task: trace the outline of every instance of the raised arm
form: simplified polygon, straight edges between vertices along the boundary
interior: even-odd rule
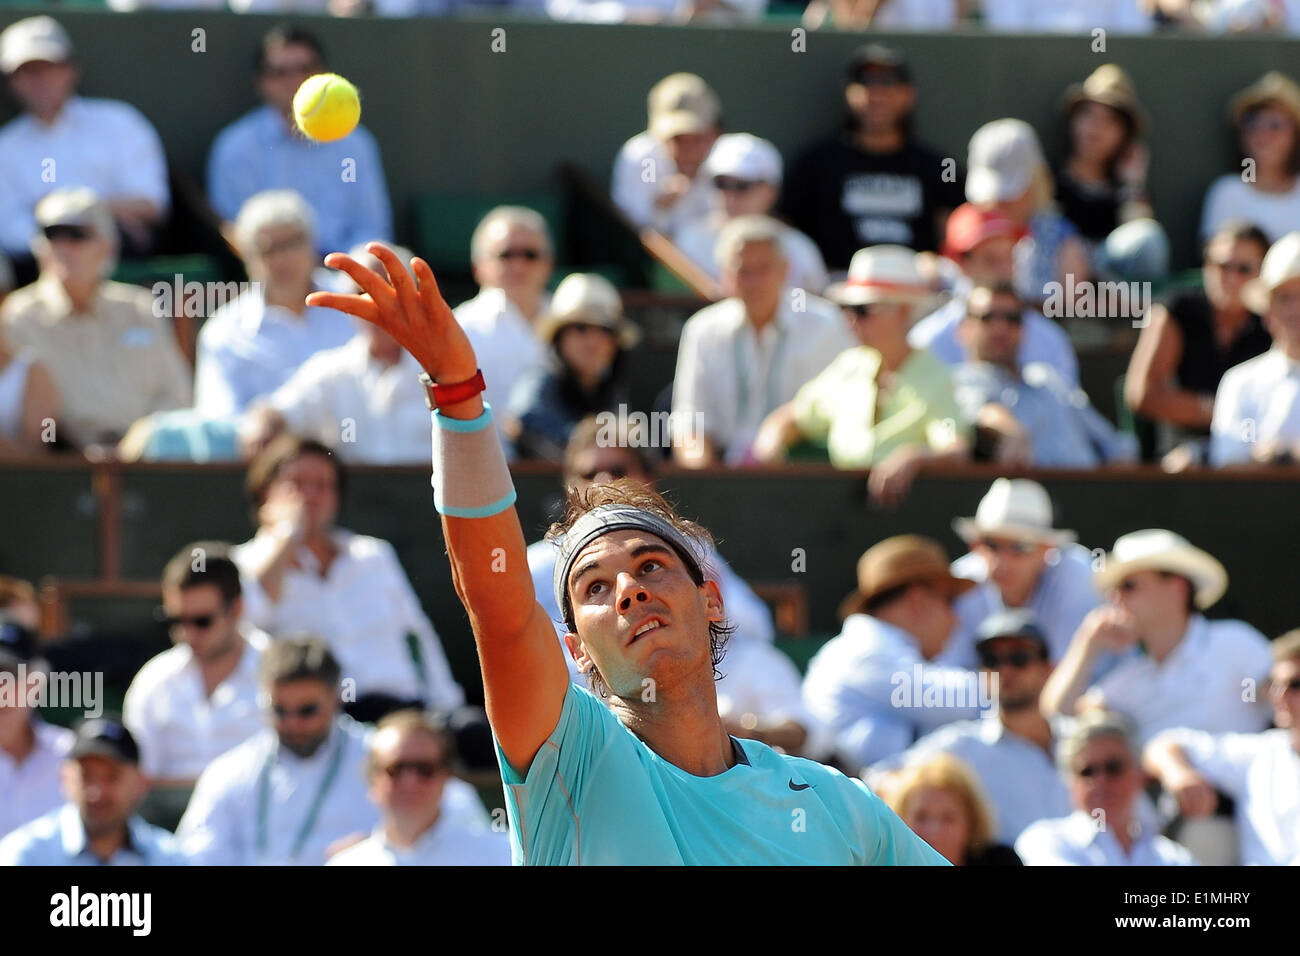
[[[527,560],[524,535],[513,505],[483,517],[441,516],[456,591],[467,611],[476,640],[484,682],[486,709],[500,746],[513,769],[524,775],[539,749],[557,725],[570,678],[550,620],[536,600]],[[391,281],[339,252],[326,257],[326,265],[346,272],[365,293],[360,295],[316,292],[308,296],[308,304],[343,310],[385,330],[406,348],[437,384],[448,384],[471,379],[479,367],[470,342],[441,296],[429,265],[419,257],[411,260],[418,286],[392,251],[377,242],[366,247],[381,261]],[[475,476],[506,468],[496,435],[481,444],[474,460],[443,460],[447,473],[434,476],[446,496],[449,484],[472,482]],[[481,422],[485,407],[479,394],[469,399],[440,409],[437,418],[454,421],[433,427],[449,430],[458,422]]]

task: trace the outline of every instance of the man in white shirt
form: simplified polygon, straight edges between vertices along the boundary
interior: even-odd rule
[[[1041,820],[1030,825],[1015,842],[1014,849],[1026,866],[1076,865],[1089,866],[1145,866],[1196,865],[1196,861],[1185,848],[1154,831],[1149,823],[1143,823],[1139,800],[1144,782],[1137,749],[1133,744],[1130,725],[1122,716],[1100,710],[1083,717],[1059,746],[1060,764],[1068,776],[1074,812],[1062,818]]]
[[[868,783],[900,767],[921,763],[941,752],[962,759],[972,768],[995,813],[995,836],[1000,843],[1011,844],[1028,825],[1039,819],[1067,816],[1070,811],[1070,798],[1055,758],[1058,736],[1055,729],[1038,710],[1038,698],[1051,669],[1046,636],[1033,612],[1022,608],[997,612],[982,624],[976,646],[981,670],[997,675],[997,719],[985,718],[948,724],[921,738],[905,752],[871,766]]]
[[[1088,613],[1044,690],[1041,705],[1045,713],[1071,715],[1099,708],[1119,712],[1134,722],[1137,742],[1144,746],[1157,732],[1174,727],[1188,727],[1215,733],[1256,732],[1267,726],[1268,713],[1243,689],[1264,682],[1271,664],[1268,640],[1249,624],[1235,620],[1208,620],[1199,613],[1215,604],[1227,589],[1228,573],[1216,559],[1167,529],[1148,529],[1121,536],[1096,573],[1097,586],[1112,602]],[[1089,688],[1095,664],[1103,652],[1126,655]]]
[[[1145,751],[1145,768],[1177,798],[1184,818],[1202,818],[1216,811],[1218,789],[1234,799],[1241,863],[1249,865],[1286,865],[1300,858],[1300,631],[1292,631],[1272,642],[1273,665],[1268,686],[1276,728],[1253,734],[1213,734],[1182,728],[1166,731],[1152,740]]]
[[[153,230],[162,222],[170,204],[165,157],[161,141],[148,120],[136,108],[119,101],[76,97],[79,71],[71,41],[60,24],[46,15],[16,21],[0,33],[0,69],[24,112],[0,130],[0,250],[16,259],[20,283],[31,279],[28,243],[36,230],[33,213],[37,202],[54,187],[88,187],[104,198],[120,230],[125,251],[146,253],[153,244]]]
[[[235,239],[253,285],[249,289],[216,310],[202,326],[197,343],[194,405],[207,418],[241,415],[255,399],[268,395],[288,380],[306,360],[318,352],[344,345],[358,330],[349,316],[334,310],[305,305],[305,298],[316,286],[312,271],[320,264],[315,249],[316,217],[303,198],[293,190],[274,190],[256,194],[244,203],[235,222]]]
[[[673,239],[684,224],[708,214],[710,203],[710,186],[703,166],[721,130],[721,109],[717,96],[702,78],[692,73],[674,73],[656,83],[648,95],[648,128],[625,142],[614,162],[611,189],[612,199],[637,228],[652,228]]]
[[[240,427],[241,439],[259,450],[284,429],[334,448],[344,461],[371,464],[422,464],[430,460],[432,453],[429,418],[424,391],[419,382],[420,366],[389,334],[368,323],[344,346],[316,353],[267,399],[254,403]],[[348,253],[373,268],[383,268],[362,246]],[[389,244],[402,262],[409,263],[411,250]],[[340,291],[358,291],[351,283]]]
[[[267,635],[242,622],[243,602],[238,569],[229,557],[228,545],[217,542],[196,542],[182,548],[165,566],[162,576],[162,603],[175,646],[148,661],[134,677],[124,699],[123,718],[141,749],[141,768],[153,786],[192,787],[203,769],[215,758],[263,729],[257,677],[259,661],[270,640]]]
[[[785,226],[766,216],[742,216],[730,221],[720,234],[715,251],[727,298],[696,313],[686,322],[681,335],[672,397],[673,459],[685,467],[702,467],[722,463],[736,465],[752,461],[752,445],[767,414],[791,401],[801,386],[824,369],[839,353],[856,345],[836,306],[824,300],[784,290],[788,266],[782,244]]]
[[[943,253],[961,268],[962,278],[952,290],[952,298],[938,309],[917,321],[909,333],[909,342],[916,348],[927,348],[952,367],[965,361],[966,351],[959,337],[959,327],[966,313],[966,298],[975,285],[1013,282],[1015,270],[1014,250],[1025,231],[996,210],[984,210],[966,202],[955,209],[946,222]],[[1078,362],[1070,339],[1062,327],[1033,308],[1024,308],[1022,315],[1023,331],[1015,359],[1021,367],[1033,362],[1044,362],[1051,366],[1068,386],[1079,387]]]
[[[330,448],[286,433],[273,441],[249,464],[248,489],[257,509],[258,531],[252,539],[232,549],[231,558],[240,569],[246,617],[252,624],[278,637],[304,631],[322,637],[339,660],[355,696],[348,704],[348,713],[360,720],[372,720],[402,706],[422,706],[451,711],[465,703],[463,691],[452,677],[436,631],[423,610],[390,542],[335,527],[345,473]]]
[[[714,208],[705,216],[685,222],[678,232],[674,242],[692,261],[716,280],[721,276],[714,252],[718,235],[727,222],[741,215],[767,215],[775,207],[782,181],[782,159],[775,146],[768,141],[746,133],[720,135],[704,165],[703,174],[713,190]],[[788,226],[783,236],[783,246],[789,266],[786,282],[787,289],[801,289],[820,296],[827,285],[827,270],[818,247],[808,236]]]
[[[953,602],[958,622],[940,660],[970,669],[976,665],[975,636],[984,619],[1001,609],[1022,608],[1034,611],[1047,639],[1050,661],[1059,661],[1086,614],[1102,602],[1093,582],[1092,553],[1076,543],[1076,532],[1053,528],[1053,504],[1045,488],[1030,479],[998,478],[982,498],[973,517],[955,518],[952,528],[970,547],[970,551],[952,563],[953,574],[977,582],[977,586]]]
[[[972,719],[993,702],[986,681],[983,694],[973,671],[936,663],[955,622],[951,602],[974,586],[973,582],[952,576],[942,546],[930,539],[912,534],[884,539],[868,550],[858,562],[858,588],[842,604],[843,630],[817,652],[808,665],[803,687],[804,700],[810,712],[832,731],[836,754],[851,767],[862,768],[907,749],[920,735],[952,721]]]
[[[369,830],[377,816],[366,796],[363,772],[366,731],[339,711],[341,673],[337,661],[319,637],[278,639],[262,656],[260,677],[273,729],[264,730],[211,762],[201,775],[176,833],[179,843],[195,865],[320,865],[325,862],[327,846],[352,833]]]
[[[1243,302],[1261,317],[1273,340],[1272,349],[1229,370],[1220,380],[1214,403],[1209,454],[1212,466],[1248,463],[1295,463],[1300,460],[1300,232],[1292,232],[1277,240],[1265,256],[1258,276],[1243,287]]]
[[[527,373],[545,367],[547,349],[536,333],[536,323],[549,306],[550,297],[546,290],[554,262],[553,243],[545,219],[535,211],[524,207],[502,206],[491,210],[477,225],[471,240],[471,258],[474,277],[482,291],[456,308],[453,313],[468,337],[481,364],[486,388],[483,399],[501,414],[505,412],[514,384]]]
[[[422,712],[409,710],[396,712],[382,719],[371,737],[365,767],[371,801],[380,809],[381,819],[368,838],[332,856],[327,865],[346,866],[416,866],[511,865],[510,841],[503,825],[498,831],[479,821],[447,813],[446,788],[456,762],[452,735]]]
[[[138,767],[139,751],[127,728],[115,718],[108,716],[81,721],[75,732],[75,739],[60,772],[67,803],[0,838],[0,866],[110,865],[183,865],[187,862],[167,832],[146,822],[134,812],[149,787]]]
[[[15,689],[11,699],[0,705],[0,792],[6,795],[0,802],[0,837],[59,806],[63,801],[59,779],[59,768],[72,744],[73,734],[68,730],[45,723],[28,704],[28,700],[38,700],[39,683],[47,679],[47,665],[38,655],[36,635],[10,610],[0,612],[0,680],[12,682]],[[19,674],[26,675],[27,687],[17,686]]]

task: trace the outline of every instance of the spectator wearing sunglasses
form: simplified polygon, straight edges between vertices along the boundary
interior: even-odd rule
[[[718,235],[727,222],[741,215],[768,215],[772,210],[778,197],[782,175],[782,159],[775,146],[766,140],[744,133],[720,135],[706,161],[704,171],[714,189],[714,208],[707,216],[685,223],[676,237],[677,247],[716,280],[720,275],[714,252]],[[817,246],[803,233],[790,227],[783,236],[783,246],[789,266],[786,287],[803,289],[812,294],[821,295],[827,283],[826,267]]]
[[[963,277],[954,284],[952,299],[917,321],[909,333],[909,342],[916,348],[927,348],[951,367],[961,364],[967,358],[959,333],[967,298],[974,285],[1012,283],[1015,275],[1015,248],[1025,234],[1025,229],[996,209],[983,209],[971,204],[962,204],[948,217],[942,253],[960,268]],[[1078,362],[1071,342],[1063,329],[1036,309],[1026,307],[1022,321],[1023,333],[1017,358],[1021,365],[1037,362],[1048,363],[1071,387],[1078,386]]]
[[[1080,719],[1058,748],[1059,763],[1067,778],[1074,811],[1063,818],[1040,820],[1030,825],[1015,842],[1015,850],[1026,866],[1158,866],[1197,865],[1187,849],[1158,833],[1144,818],[1139,799],[1145,782],[1130,724],[1121,715],[1099,711]]]
[[[840,468],[870,468],[869,489],[874,499],[890,503],[902,500],[923,463],[969,459],[969,429],[955,402],[949,368],[926,350],[913,348],[906,337],[918,304],[930,294],[911,250],[899,246],[880,245],[858,251],[845,282],[833,284],[826,294],[838,304],[859,347],[846,350],[795,394],[793,401],[775,410],[764,422],[754,449],[759,460],[777,460],[801,437],[826,446],[832,464]]]
[[[212,207],[225,221],[233,223],[244,203],[255,194],[270,190],[292,189],[300,193],[315,213],[314,251],[320,256],[368,241],[392,239],[392,214],[380,153],[373,135],[362,125],[335,142],[311,142],[298,131],[291,106],[295,92],[308,77],[328,71],[323,47],[317,37],[297,27],[277,26],[266,33],[258,47],[254,65],[256,89],[264,104],[223,129],[214,140],[207,162],[207,188]],[[341,169],[354,169],[355,179],[340,183]]]
[[[0,69],[23,113],[0,129],[0,250],[13,258],[19,283],[32,281],[35,262],[28,254],[30,237],[41,228],[34,215],[35,206],[51,187],[42,170],[56,176],[59,187],[87,187],[103,199],[113,229],[104,238],[118,244],[125,256],[150,255],[157,230],[170,206],[167,169],[162,142],[150,122],[133,106],[116,100],[84,98],[75,94],[81,71],[70,39],[61,24],[46,15],[14,21],[0,35]]]
[[[758,740],[791,754],[820,755],[828,750],[825,732],[802,703],[800,675],[790,659],[772,645],[775,634],[770,610],[713,546],[705,557],[706,572],[717,581],[729,622],[735,629],[728,643],[725,678],[718,684],[719,711],[730,735]],[[657,469],[648,447],[634,441],[627,428],[612,428],[594,416],[576,425],[565,452],[563,481],[567,491],[582,491],[594,484],[629,479],[654,489]],[[538,599],[554,623],[561,642],[568,629],[554,600],[552,582],[559,542],[541,540],[528,546],[528,559]],[[564,656],[573,682],[586,686],[588,679],[565,648]]]
[[[1086,615],[1102,601],[1093,581],[1093,554],[1077,542],[1076,532],[1053,527],[1053,504],[1045,487],[1028,479],[997,478],[980,501],[974,516],[954,519],[953,530],[971,549],[952,564],[953,573],[978,583],[953,604],[959,621],[941,659],[966,668],[977,667],[976,635],[987,618],[1003,610],[1020,609],[1033,612],[1046,640],[1049,661],[1059,661]]]
[[[1147,529],[1120,536],[1111,552],[1099,560],[1095,578],[1098,588],[1110,601],[1087,615],[1045,688],[1041,703],[1044,713],[1072,715],[1102,709],[1122,712],[1134,722],[1137,741],[1143,745],[1162,730],[1180,726],[1215,733],[1256,733],[1268,724],[1268,712],[1242,689],[1263,684],[1271,667],[1268,640],[1253,627],[1237,619],[1207,620],[1201,613],[1214,605],[1228,589],[1228,575],[1221,563],[1177,534],[1163,529]],[[1106,653],[1126,655],[1094,683],[1090,677],[1099,658]]]
[[[243,619],[243,600],[238,569],[229,556],[229,546],[219,542],[194,542],[177,551],[162,572],[162,609],[174,646],[151,659],[138,671],[126,693],[122,717],[140,746],[140,768],[155,787],[192,787],[202,771],[213,759],[258,733],[264,725],[259,702],[258,665],[271,639]]]
[[[1177,798],[1183,818],[1202,818],[1216,811],[1219,790],[1233,799],[1239,841],[1239,862],[1248,865],[1287,865],[1300,859],[1300,630],[1292,631],[1272,641],[1273,662],[1268,686],[1275,728],[1255,734],[1215,734],[1181,728],[1163,732],[1149,743],[1145,753],[1145,767]]]
[[[903,245],[921,251],[936,251],[948,213],[962,202],[962,176],[939,153],[914,139],[911,122],[918,94],[907,61],[899,51],[879,44],[858,47],[847,66],[843,95],[848,109],[843,131],[813,146],[796,162],[786,182],[780,208],[786,219],[816,242],[830,270],[844,270],[857,250],[875,244]]]
[[[993,811],[992,837],[1010,845],[1028,825],[1040,819],[1066,816],[1070,811],[1070,797],[1054,760],[1062,722],[1053,727],[1038,709],[1039,695],[1052,669],[1047,638],[1033,610],[1016,609],[997,612],[980,624],[975,647],[979,670],[996,676],[996,716],[947,724],[921,738],[906,751],[869,767],[868,782],[873,786],[898,768],[923,764],[942,753],[964,761],[973,772]]]
[[[503,428],[512,436],[517,458],[562,462],[571,431],[583,418],[603,412],[627,414],[630,403],[625,373],[628,354],[640,338],[639,328],[623,315],[621,299],[614,286],[598,274],[572,273],[556,287],[549,311],[540,321],[537,335],[551,350],[547,370],[529,372],[516,385],[511,397],[510,420]]]
[[[379,810],[380,820],[368,837],[329,858],[328,866],[432,866],[511,865],[511,844],[505,830],[496,831],[470,816],[446,812],[447,787],[456,764],[453,735],[427,713],[409,710],[396,712],[381,719],[370,739],[364,766],[370,800]]]
[[[39,231],[31,244],[40,266],[40,279],[8,296],[0,310],[6,345],[25,352],[48,370],[63,407],[53,429],[53,440],[75,447],[117,442],[135,420],[151,412],[189,406],[192,381],[169,322],[155,314],[153,298],[146,289],[108,280],[117,255],[117,234],[109,207],[87,188],[54,190],[38,202],[35,213]]]
[[[484,400],[496,409],[506,410],[515,385],[528,373],[546,367],[546,348],[537,334],[537,324],[549,306],[550,297],[546,290],[553,269],[553,246],[546,220],[534,210],[516,206],[500,206],[488,212],[476,227],[471,240],[471,258],[474,277],[480,288],[479,294],[455,308],[454,315],[472,344],[486,382]]]
[[[990,457],[1005,465],[1050,468],[1090,468],[1105,464],[1137,460],[1136,439],[1119,431],[1097,412],[1081,389],[1069,387],[1047,363],[1031,363],[1021,368],[1018,358],[1022,342],[1024,305],[1011,284],[977,285],[966,299],[966,314],[958,331],[968,359],[954,370],[955,395],[963,416],[991,438]]]
[[[1229,106],[1228,117],[1236,133],[1240,159],[1250,161],[1245,167],[1240,163],[1212,183],[1205,196],[1200,226],[1200,236],[1208,239],[1230,220],[1244,219],[1255,224],[1274,242],[1295,228],[1300,219],[1300,87],[1287,75],[1272,70],[1236,96]]]
[[[1210,465],[1218,466],[1246,464],[1295,466],[1300,460],[1300,389],[1296,388],[1300,372],[1300,232],[1291,232],[1272,245],[1263,260],[1258,277],[1247,282],[1242,292],[1246,305],[1263,316],[1263,323],[1273,340],[1269,350],[1225,372],[1215,397],[1209,452]]]
[[[674,73],[658,81],[648,94],[648,128],[625,142],[614,162],[611,186],[612,200],[638,229],[652,228],[674,240],[684,224],[702,217],[709,212],[711,191],[704,164],[722,129],[722,113],[717,95],[700,76],[690,73]]]
[[[1203,288],[1176,292],[1163,303],[1154,305],[1138,339],[1125,376],[1124,397],[1131,410],[1157,423],[1157,450],[1164,455],[1183,445],[1179,453],[1164,460],[1169,471],[1205,462],[1217,388],[1228,370],[1266,352],[1273,343],[1259,316],[1246,305],[1243,295],[1247,281],[1257,276],[1270,243],[1259,227],[1237,219],[1220,226],[1205,245],[1202,273]]]

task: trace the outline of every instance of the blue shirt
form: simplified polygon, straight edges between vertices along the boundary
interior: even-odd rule
[[[133,815],[128,821],[129,841],[105,862],[100,861],[88,848],[85,830],[78,808],[66,803],[59,808],[17,829],[0,841],[0,866],[129,865],[186,865],[187,860],[175,846],[171,834]]]
[[[810,760],[782,755],[756,740],[735,741],[746,759],[715,777],[695,777],[661,758],[630,731],[592,694],[570,683],[558,724],[522,778],[496,747],[506,793],[512,850],[516,864],[567,865],[945,865],[946,861],[915,834],[863,783]]]
[[[320,252],[345,251],[362,242],[392,239],[392,213],[379,151],[371,132],[360,126],[342,140],[319,144],[294,133],[277,111],[268,104],[245,115],[220,132],[212,146],[207,169],[209,197],[213,207],[225,220],[234,221],[243,202],[258,192],[273,189],[292,189],[303,195],[317,216],[316,242]]]

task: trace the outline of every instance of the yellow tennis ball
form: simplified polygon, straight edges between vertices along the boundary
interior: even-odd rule
[[[295,94],[293,102],[294,115],[298,126],[306,136],[316,141],[329,142],[345,138],[357,126],[360,116],[360,105],[358,91],[348,80],[334,73],[326,73],[313,76],[304,81]]]

